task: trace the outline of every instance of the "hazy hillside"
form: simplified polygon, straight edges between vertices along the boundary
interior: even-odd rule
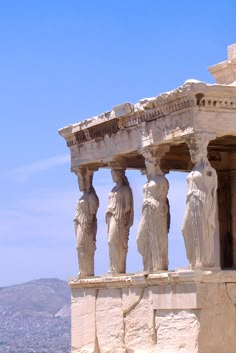
[[[0,353],[70,353],[70,291],[66,282],[58,279],[40,279],[18,285],[0,288]]]

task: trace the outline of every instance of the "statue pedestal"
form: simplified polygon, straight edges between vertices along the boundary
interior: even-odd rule
[[[173,272],[163,272],[148,275],[143,273],[131,275],[97,277],[86,279],[72,279],[70,283],[72,298],[71,312],[72,316],[72,353],[147,353],[151,352],[166,353],[203,353],[207,352],[222,353],[235,353],[236,341],[236,319],[235,315],[236,293],[236,271],[202,271],[180,270]]]

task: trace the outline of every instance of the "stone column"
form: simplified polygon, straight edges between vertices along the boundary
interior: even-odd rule
[[[168,235],[170,219],[169,204],[167,197],[169,186],[168,181],[160,168],[160,162],[162,157],[169,148],[167,148],[154,146],[144,147],[142,153],[145,159],[147,179],[148,179],[143,189],[144,197],[142,211],[142,218],[138,230],[137,241],[138,249],[143,259],[143,270],[149,272],[154,272],[162,270],[168,270]]]
[[[76,172],[78,179],[79,188],[82,193],[82,195],[77,203],[76,212],[74,219],[75,230],[76,238],[76,247],[78,255],[79,273],[79,277],[81,278],[94,275],[94,255],[96,247],[97,220],[96,216],[99,205],[99,200],[95,190],[92,184],[93,174],[94,170],[85,167],[83,168],[79,168]]]
[[[232,238],[232,247],[233,267],[236,267],[236,170],[231,170],[230,173],[230,177],[231,197],[231,220]]]
[[[113,274],[126,273],[126,260],[128,248],[129,229],[133,224],[133,195],[127,178],[125,174],[125,170],[124,165],[114,162],[110,162],[112,179],[116,185],[112,189],[109,195],[109,199],[106,214],[106,219],[108,236],[109,256],[109,272]]]
[[[186,137],[186,141],[188,145],[192,162],[194,166],[187,178],[188,187],[187,194],[186,207],[182,231],[184,238],[187,255],[192,268],[219,267],[219,226],[218,217],[217,194],[217,177],[215,169],[211,167],[207,157],[207,147],[210,140],[215,138],[212,134],[199,132]]]

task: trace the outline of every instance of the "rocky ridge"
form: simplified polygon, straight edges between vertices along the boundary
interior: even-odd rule
[[[0,288],[0,353],[70,353],[70,291],[67,282],[57,279],[40,279],[17,285]]]

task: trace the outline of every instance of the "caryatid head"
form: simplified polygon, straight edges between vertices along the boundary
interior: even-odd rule
[[[78,173],[77,171],[78,180],[79,190],[82,192],[88,192],[90,191],[92,187],[93,171],[88,168],[79,168]]]

